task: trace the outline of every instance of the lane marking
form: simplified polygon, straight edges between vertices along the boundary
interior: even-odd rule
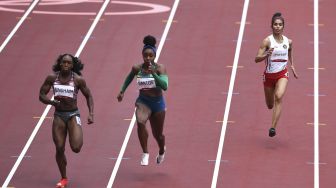
[[[245,25],[250,25],[252,23],[250,22],[245,22]],[[242,23],[238,21],[234,23],[238,25]]]
[[[326,126],[328,124],[322,123],[317,124],[320,126]],[[309,125],[314,125],[314,123],[308,122],[308,123],[305,124]]]
[[[31,17],[27,17],[23,19],[30,20],[31,20]],[[16,19],[22,19],[24,17],[16,17]]]
[[[323,41],[318,41],[319,44],[325,44],[325,42]],[[314,41],[309,41],[309,44],[314,44]]]
[[[306,164],[311,165],[315,165],[315,163],[313,162],[306,162]],[[323,163],[321,162],[316,165],[327,165],[327,163]]]
[[[325,70],[327,68],[320,67],[317,69],[321,70]],[[316,68],[312,67],[310,67],[306,69],[314,70]]]
[[[33,119],[39,119],[43,117],[40,116],[33,116]],[[53,119],[53,117],[47,116],[43,118],[47,119]]]
[[[106,19],[103,18],[99,19],[99,21],[106,21],[104,20]],[[93,18],[88,19],[91,21],[92,21],[96,20]]]
[[[11,158],[17,158],[21,156],[19,156],[15,155],[17,156],[11,156]],[[24,158],[31,158],[33,156],[24,156]]]
[[[321,27],[325,26],[325,24],[320,24],[308,23],[308,26],[314,26],[314,28],[317,24],[320,28]]]
[[[26,153],[30,146],[37,133],[41,126],[49,111],[51,107],[51,105],[47,105],[42,115],[34,129],[32,133],[22,151],[20,155],[16,161],[14,165],[6,179],[2,186],[3,187],[7,187],[9,183],[17,169]],[[79,57],[79,56],[93,31],[93,30],[98,22],[98,21],[102,15],[107,6],[109,2],[109,0],[105,0],[105,1],[98,13],[87,34],[85,38],[82,42],[78,50],[77,51],[75,56]],[[51,100],[53,100],[54,96],[52,96]]]
[[[220,164],[224,143],[224,141],[227,125],[229,113],[233,91],[234,85],[237,69],[240,52],[243,37],[247,14],[249,4],[249,0],[245,0],[242,14],[241,21],[238,38],[234,59],[232,71],[230,81],[229,89],[226,103],[223,120],[222,128],[220,136],[219,144],[216,159],[213,177],[212,180],[211,188],[215,188],[217,183],[218,176]]]
[[[112,187],[118,170],[123,156],[125,151],[132,131],[136,120],[135,117],[135,111],[134,111],[132,119],[127,132],[120,151],[118,157],[118,158],[113,169],[111,176],[108,183],[107,188],[111,188]],[[154,61],[157,62],[160,56],[163,46],[165,42],[170,28],[174,19],[174,16],[178,6],[179,2],[179,0],[175,0],[166,25],[158,47],[157,49],[157,53],[156,57]]]
[[[319,94],[316,96],[321,97],[323,97],[327,95],[325,94]],[[307,94],[307,96],[313,96],[314,98],[315,94]]]
[[[319,74],[319,45],[318,40],[319,42],[319,22],[318,11],[319,7],[318,6],[319,2],[318,0],[314,0],[314,69],[314,120],[314,188],[319,188],[319,125]]]
[[[127,1],[111,1],[111,4],[119,4],[123,5],[132,6],[145,7],[150,9],[144,10],[135,11],[115,12],[105,12],[105,15],[133,15],[154,14],[168,12],[170,9],[170,7],[158,4],[150,3],[139,2]],[[87,3],[99,3],[102,1],[92,0],[43,0],[39,5],[41,6],[64,5],[74,4],[74,8],[78,6],[78,4]],[[7,5],[7,7],[20,6],[24,6],[29,5],[30,2],[26,1],[0,1],[0,11],[15,12],[20,12],[18,13],[25,12],[21,9],[13,8],[6,8]],[[94,12],[74,12],[48,11],[36,10],[32,12],[34,13],[32,14],[37,14],[60,15],[68,15],[89,16],[93,16],[97,14]]]
[[[220,162],[228,163],[230,161],[226,160],[221,160]],[[216,162],[216,160],[208,160],[208,162]]]
[[[225,121],[221,120],[217,120],[219,121],[216,121],[216,123],[223,123]],[[232,123],[232,124],[236,122],[234,121],[227,121],[227,123]]]
[[[237,92],[233,92],[230,94],[235,95],[239,95],[241,93]],[[230,93],[231,92],[222,92],[220,93],[226,95]]]
[[[163,24],[164,23],[168,22],[168,20],[162,20]],[[171,21],[174,23],[178,23],[178,21],[176,20]]]
[[[128,160],[132,158],[129,157],[123,157],[122,160]],[[119,158],[117,157],[112,157],[107,159],[116,160]]]
[[[229,68],[233,68],[233,66],[229,65],[225,67]],[[244,68],[244,66],[237,66],[237,68]]]
[[[35,6],[36,6],[39,1],[40,0],[34,0],[31,4],[30,6],[19,21],[11,32],[7,37],[0,47],[0,54],[2,51],[8,43],[18,29],[31,12]]]

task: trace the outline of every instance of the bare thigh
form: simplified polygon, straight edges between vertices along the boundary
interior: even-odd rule
[[[286,91],[287,86],[288,82],[288,79],[286,78],[282,78],[277,81],[275,89],[274,94],[276,100],[281,100],[283,97]]]
[[[167,112],[163,111],[160,111],[162,112],[158,112],[154,114],[150,117],[150,121],[153,135],[156,137],[158,136],[162,136],[164,124],[165,114]]]
[[[264,91],[266,104],[269,109],[272,109],[274,105],[274,94],[275,88],[273,87],[268,87],[264,86]]]
[[[145,125],[151,114],[152,113],[150,108],[146,105],[140,102],[137,102],[136,105],[136,115],[137,123],[139,123]]]
[[[68,122],[69,140],[70,145],[72,150],[75,152],[79,152],[83,144],[83,134],[81,125],[80,120],[78,116],[73,116]]]
[[[58,116],[54,116],[53,124],[52,129],[52,135],[53,139],[56,149],[56,150],[60,151],[64,151],[65,144],[66,140],[67,132],[67,127],[63,120],[59,117]]]

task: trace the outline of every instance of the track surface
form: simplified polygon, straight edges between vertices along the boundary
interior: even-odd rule
[[[288,187],[305,188],[314,187],[314,131],[312,124],[314,120],[313,81],[314,52],[313,45],[313,0],[294,1],[287,0],[273,2],[261,0],[250,2],[238,68],[218,178],[217,187],[241,188],[246,187]],[[230,79],[231,67],[234,57],[244,1],[226,0],[181,0],[163,48],[159,61],[167,66],[169,77],[169,88],[165,95],[168,109],[165,124],[167,151],[166,161],[161,165],[154,164],[158,149],[153,137],[149,137],[150,164],[147,168],[139,165],[141,151],[135,127],[129,141],[115,180],[112,187],[196,187],[202,188],[211,186],[220,133]],[[67,145],[69,187],[106,187],[134,111],[134,102],[138,93],[134,83],[128,88],[123,103],[117,103],[116,96],[125,77],[133,64],[141,62],[142,37],[151,34],[161,38],[170,11],[161,13],[144,15],[104,16],[98,24],[80,56],[85,66],[83,74],[94,96],[95,108],[95,125],[83,125],[84,145],[80,154],[74,154]],[[75,54],[96,15],[88,16],[49,15],[32,13],[1,53],[0,89],[0,184],[4,182],[43,111],[46,107],[38,101],[38,90],[58,55],[67,52]],[[278,135],[272,139],[267,136],[271,120],[271,111],[267,110],[264,99],[261,76],[264,67],[263,63],[255,64],[254,57],[261,42],[270,32],[270,18],[275,11],[281,11],[285,18],[285,35],[294,40],[294,60],[300,77],[298,81],[291,75],[278,128]],[[334,171],[335,167],[334,136],[332,112],[335,103],[332,97],[335,93],[335,66],[332,60],[335,26],[331,14],[336,4],[331,0],[322,0],[320,4],[320,52],[320,72],[320,188],[328,188],[335,184]],[[60,177],[54,158],[54,148],[51,137],[52,108],[10,183],[10,187],[52,187]],[[102,2],[96,3],[80,3],[76,5],[38,6],[33,10],[75,11],[99,12]],[[23,13],[0,12],[1,23],[0,28],[2,43]],[[143,8],[135,6],[118,5],[110,3],[106,11],[136,11]],[[84,97],[79,99],[82,121],[86,121],[87,113]],[[161,0],[149,2],[172,7],[174,0]]]

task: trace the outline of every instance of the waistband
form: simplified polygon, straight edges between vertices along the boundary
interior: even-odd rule
[[[78,108],[74,108],[76,109],[64,110],[55,109],[55,112],[74,112],[78,111]]]
[[[286,68],[283,70],[278,72],[272,73],[268,73],[264,72],[264,75],[267,77],[277,78],[282,76],[288,72],[288,69]]]

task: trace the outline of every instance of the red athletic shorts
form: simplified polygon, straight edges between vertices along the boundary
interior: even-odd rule
[[[285,69],[281,71],[276,73],[268,73],[264,72],[263,78],[263,82],[265,87],[275,87],[276,84],[279,79],[284,78],[288,79],[289,78],[289,74],[287,69]]]

